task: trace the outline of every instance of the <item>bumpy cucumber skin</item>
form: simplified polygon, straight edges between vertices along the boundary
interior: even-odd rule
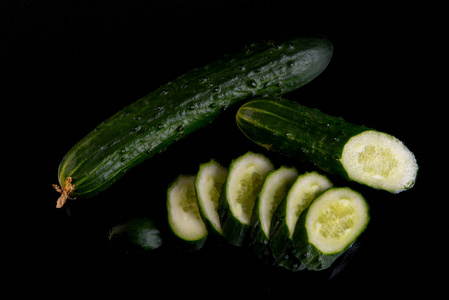
[[[120,111],[102,123],[74,146],[63,158],[58,171],[59,182],[63,187],[67,177],[71,177],[75,188],[70,195],[76,197],[87,197],[95,195],[104,190],[134,167],[163,150],[176,141],[205,126],[215,119],[226,108],[251,96],[275,96],[294,90],[314,79],[327,67],[332,55],[332,44],[324,37],[302,37],[279,43],[269,42],[251,45],[235,55],[229,55],[202,68],[196,69],[164,85]]]
[[[318,167],[327,172],[344,176],[347,179],[351,180],[340,161],[344,146],[352,136],[371,129],[364,126],[356,125],[339,118],[328,115],[316,109],[303,106],[296,102],[280,98],[259,98],[250,101],[241,106],[236,115],[236,120],[239,128],[248,138],[257,144],[271,151],[276,152],[305,161],[313,162]]]

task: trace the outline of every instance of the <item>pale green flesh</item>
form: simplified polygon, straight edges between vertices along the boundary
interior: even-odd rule
[[[250,225],[251,217],[256,198],[259,193],[264,180],[268,172],[274,169],[273,165],[265,156],[250,152],[236,159],[232,164],[228,175],[226,187],[226,193],[228,197],[228,203],[234,217],[243,224]]]
[[[301,214],[318,195],[332,186],[332,184],[327,177],[316,172],[309,172],[311,173],[306,173],[298,177],[288,193],[287,198],[286,221],[290,236],[292,240],[296,224]]]
[[[325,192],[317,198],[312,204],[309,209],[305,223],[310,243],[311,243],[324,254],[330,254],[342,252],[348,246],[357,238],[367,225],[369,219],[368,208],[364,199],[360,194],[348,188],[334,188]]]
[[[351,138],[345,145],[342,154],[341,162],[346,171],[351,179],[378,189],[386,190],[393,193],[397,193],[410,188],[414,185],[418,168],[416,160],[412,152],[409,151],[401,141],[390,135],[380,132],[370,130],[361,133]]]
[[[204,215],[210,222],[217,232],[222,234],[222,230],[217,209],[219,197],[228,172],[226,168],[222,166],[217,162],[213,161],[201,166],[196,178],[195,182],[198,204],[201,208]]]
[[[198,240],[206,236],[208,232],[204,223],[201,218],[197,203],[194,183],[195,181],[195,176],[180,176],[172,185],[168,190],[167,201],[168,217],[170,226],[176,235],[185,240],[193,241]]]
[[[267,237],[270,237],[270,231],[272,216],[274,212],[287,193],[289,189],[298,175],[298,172],[293,168],[282,167],[277,170],[270,173],[267,176],[261,190],[259,197],[259,216],[261,227]]]

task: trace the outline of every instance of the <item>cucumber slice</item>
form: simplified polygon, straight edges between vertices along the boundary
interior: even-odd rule
[[[245,240],[250,225],[252,213],[256,198],[260,191],[263,182],[268,172],[274,169],[274,167],[270,160],[261,154],[257,154],[252,152],[248,152],[234,160],[230,166],[225,185],[220,197],[218,210],[224,237],[232,244],[242,246]]]
[[[251,239],[253,248],[257,255],[264,260],[270,263],[273,263],[273,257],[269,247],[270,231],[273,214],[287,193],[291,186],[298,176],[297,169],[283,166],[276,170],[270,171],[266,177],[261,189],[259,196],[257,197],[253,212],[251,223]]]
[[[199,207],[201,215],[208,228],[212,229],[212,231],[222,235],[222,230],[217,210],[218,204],[218,200],[220,196],[224,182],[226,181],[228,170],[220,164],[214,160],[212,160],[207,163],[201,164],[195,180],[195,188]]]
[[[167,192],[167,203],[168,219],[170,227],[174,234],[181,240],[186,242],[191,250],[198,250],[203,246],[208,234],[206,226],[202,220],[199,211],[195,189],[195,176],[189,175],[181,175],[172,183]]]
[[[331,188],[326,191],[316,198],[298,220],[293,239],[294,243],[294,252],[297,258],[311,270],[321,270],[327,268],[356,241],[358,237],[365,229],[369,222],[369,207],[362,195],[355,191],[349,188]]]
[[[308,172],[299,176],[292,186],[283,202],[275,213],[272,228],[273,236],[270,245],[273,255],[277,262],[277,264],[294,271],[302,270],[305,267],[296,258],[293,252],[293,237],[298,219],[302,213],[317,196],[332,186],[332,182],[327,177],[316,172]]]
[[[350,138],[343,148],[341,162],[351,179],[378,189],[383,189],[395,193],[411,188],[414,184],[418,167],[415,157],[405,146],[400,140],[388,134],[372,130],[361,133]]]

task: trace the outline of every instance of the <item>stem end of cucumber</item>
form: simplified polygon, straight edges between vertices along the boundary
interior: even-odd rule
[[[65,187],[63,188],[55,184],[52,185],[55,190],[61,194],[57,201],[56,208],[62,208],[65,203],[67,199],[76,199],[70,197],[70,193],[75,189],[75,184],[72,184],[72,179],[71,177],[67,177],[65,181]]]

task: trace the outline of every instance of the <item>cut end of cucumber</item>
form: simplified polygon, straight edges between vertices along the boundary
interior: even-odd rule
[[[194,184],[195,176],[182,176],[181,174],[168,190],[168,195],[167,205],[169,222],[172,229],[175,234],[182,239],[188,241],[195,241],[204,238],[208,233],[207,229],[201,218],[197,202],[195,188]]]
[[[317,196],[327,189],[332,187],[332,183],[327,177],[316,172],[310,172],[299,176],[293,185],[287,196],[287,207],[286,222],[290,235],[290,239],[292,239],[296,224],[301,214]]]
[[[263,182],[268,172],[274,169],[273,163],[264,156],[250,152],[236,159],[232,165],[228,177],[228,181],[226,186],[229,204],[232,213],[237,220],[246,225],[250,225],[251,217],[256,198],[260,191]]]
[[[218,213],[217,212],[218,201],[221,193],[222,187],[226,179],[228,170],[217,162],[212,160],[208,163],[201,165],[195,181],[196,192],[197,194],[198,204],[204,216],[218,233],[222,234],[222,230]]]
[[[310,208],[307,215],[306,226],[310,242],[320,251],[324,254],[332,254],[344,251],[363,231],[366,227],[369,221],[369,209],[363,197],[358,193],[348,188],[333,188],[328,190],[318,197]]]
[[[350,138],[344,147],[342,154],[341,162],[346,171],[351,179],[377,189],[382,189],[394,193],[398,193],[412,187],[415,183],[418,167],[414,154],[399,140],[392,136],[378,131],[369,130],[361,133]]]

